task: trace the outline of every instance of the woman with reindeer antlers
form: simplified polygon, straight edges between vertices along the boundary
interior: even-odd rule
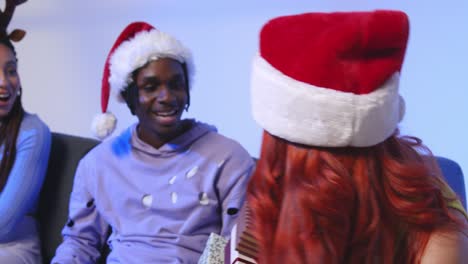
[[[45,174],[50,150],[51,136],[49,129],[36,115],[25,112],[22,106],[21,99],[22,89],[17,67],[18,62],[12,41],[16,42],[21,40],[26,33],[21,30],[14,30],[8,35],[7,27],[17,5],[23,4],[27,0],[6,0],[6,5],[4,11],[0,11],[0,263],[14,264],[19,263],[41,263],[40,245],[34,215],[38,196]]]

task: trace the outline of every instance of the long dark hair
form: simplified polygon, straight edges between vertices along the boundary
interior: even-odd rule
[[[2,123],[0,127],[0,145],[3,146],[3,156],[0,162],[0,192],[2,191],[8,179],[8,177],[15,161],[16,155],[16,142],[18,135],[20,126],[25,113],[21,101],[21,96],[22,92],[20,87],[19,92],[19,96],[18,94],[11,110],[6,117],[3,118]],[[14,48],[10,41],[7,39],[0,39],[0,45],[3,45],[7,47],[16,55]]]

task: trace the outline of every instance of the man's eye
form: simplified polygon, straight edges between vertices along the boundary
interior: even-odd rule
[[[16,75],[17,74],[17,70],[15,69],[8,69],[7,72],[8,75]]]
[[[143,85],[143,90],[147,92],[151,92],[155,90],[157,86],[155,85],[145,85],[144,87]]]

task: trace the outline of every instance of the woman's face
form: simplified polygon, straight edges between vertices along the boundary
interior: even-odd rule
[[[0,43],[0,120],[6,117],[10,112],[18,95],[18,92],[20,88],[20,80],[17,71],[17,60],[12,50],[6,46]]]

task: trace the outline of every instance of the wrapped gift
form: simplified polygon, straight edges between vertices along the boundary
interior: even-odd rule
[[[198,264],[224,264],[225,256],[224,257],[224,252],[226,245],[228,241],[223,237],[217,234],[213,233],[211,233],[209,237],[204,250],[198,262]]]
[[[251,233],[251,213],[249,208],[247,204],[241,209],[238,222],[233,228],[231,232],[231,238],[227,245],[225,249],[225,264],[255,264],[258,253],[258,245],[255,239]]]

